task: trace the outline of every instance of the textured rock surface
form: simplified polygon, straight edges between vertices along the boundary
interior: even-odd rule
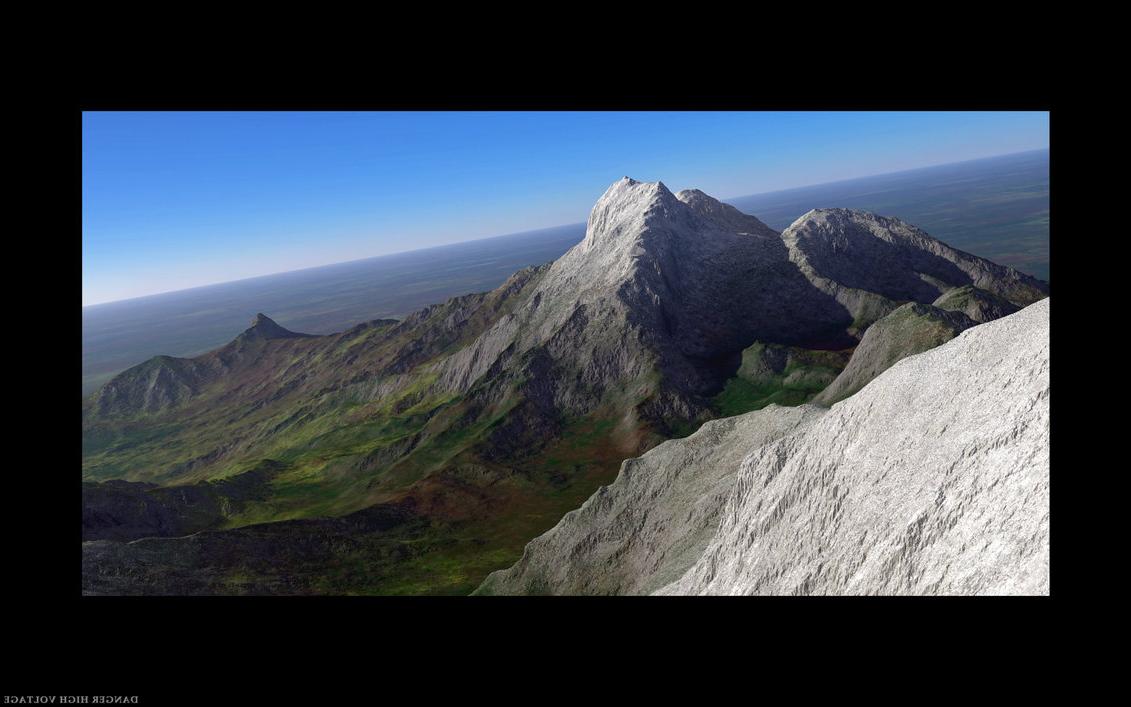
[[[556,527],[528,544],[521,560],[511,568],[490,574],[477,594],[638,594],[649,592],[679,578],[701,554],[716,529],[719,511],[732,484],[735,469],[752,444],[767,443],[789,432],[820,411],[810,406],[791,408],[771,406],[750,414],[710,421],[689,437],[665,442],[639,458],[624,461],[616,481],[590,497],[580,509],[568,513]]]
[[[442,363],[440,379],[465,388],[491,370],[510,370],[543,358],[544,368],[528,369],[530,375],[552,377],[543,388],[550,407],[571,414],[584,414],[600,403],[607,390],[639,383],[640,396],[669,401],[684,416],[692,416],[697,396],[713,393],[737,365],[741,351],[755,340],[808,344],[833,340],[845,346],[855,343],[843,331],[852,320],[844,308],[810,284],[791,261],[779,235],[761,222],[698,191],[670,192],[661,182],[645,183],[625,178],[612,185],[593,207],[585,239],[555,262],[533,288],[525,305],[501,318],[468,349]],[[659,371],[659,382],[647,380]]]
[[[994,320],[1016,312],[1020,307],[1003,298],[971,285],[949,290],[942,295],[934,302],[933,306],[949,311],[961,312],[976,322],[982,323]]]
[[[703,412],[703,396],[714,395],[740,364],[743,350],[756,341],[813,349],[851,348],[870,323],[887,315],[909,300],[928,305],[948,290],[973,283],[1025,304],[1044,296],[1048,285],[1016,271],[956,250],[901,221],[841,208],[810,211],[782,234],[695,189],[672,194],[661,182],[645,183],[625,178],[613,184],[593,207],[584,240],[551,265],[534,287],[524,305],[505,315],[465,350],[441,363],[440,380],[461,391],[488,373],[523,367],[528,389],[542,394],[540,408],[581,415],[600,405],[607,390],[635,386],[637,399],[651,397],[640,413],[655,420],[695,417]],[[542,367],[530,367],[531,359],[543,360]],[[658,383],[649,377],[659,370]]]
[[[897,308],[868,328],[845,368],[832,383],[817,395],[812,402],[826,406],[850,396],[897,362],[905,357],[926,351],[947,342],[978,323],[961,313],[943,310],[933,306],[916,303],[908,303]]]
[[[529,546],[520,564],[489,576],[480,593],[646,593],[665,577],[681,572],[718,519],[711,541],[682,577],[655,591],[662,594],[1043,594],[1048,592],[1048,527],[1049,301],[1044,299],[1007,318],[969,329],[945,345],[900,361],[852,397],[831,407],[771,408],[716,422],[689,438],[664,444],[638,460],[625,462],[620,478]]]
[[[952,248],[901,220],[856,210],[835,208],[812,210],[801,217],[781,234],[791,258],[814,284],[850,310],[859,329],[882,317],[904,302],[911,301],[930,304],[950,289],[972,285],[1022,307],[1048,295],[1048,284],[1018,271]]]
[[[841,402],[807,428],[754,450],[743,462],[714,540],[694,567],[660,593],[693,594],[1047,594],[1049,583],[1049,304],[1047,298],[1011,316],[969,330],[941,347],[903,360],[850,399]]]

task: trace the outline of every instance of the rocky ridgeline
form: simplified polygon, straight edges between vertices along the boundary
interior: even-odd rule
[[[953,340],[927,352],[902,359],[853,396],[831,407],[770,408],[711,423],[689,438],[664,443],[640,458],[626,461],[615,483],[602,489],[550,531],[529,544],[520,563],[487,578],[478,593],[841,594],[1048,594],[1049,578],[1049,302],[1047,298],[1003,319],[968,329]]]
[[[911,301],[927,307],[956,288],[967,294],[955,299],[961,311],[971,297],[1004,304],[1003,308],[972,311],[974,321],[986,321],[1010,307],[1024,306],[1048,294],[1047,283],[949,247],[902,221],[839,208],[810,211],[782,234],[696,189],[672,194],[662,182],[645,183],[625,178],[612,185],[592,209],[585,239],[550,266],[528,295],[527,304],[504,316],[470,346],[440,364],[441,381],[460,391],[489,373],[521,367],[530,391],[543,397],[541,408],[581,416],[600,404],[607,393],[660,372],[659,381],[643,386],[641,411],[646,419],[704,416],[704,397],[715,393],[738,366],[742,351],[756,341],[815,349],[852,348],[870,325]],[[909,324],[912,344],[902,346],[901,355],[920,352],[951,337],[920,336],[922,328],[901,315],[886,324],[888,334],[899,336],[899,324]],[[947,322],[952,336],[973,322],[938,308],[928,319]],[[856,367],[877,373],[897,358],[891,350],[878,357]],[[862,385],[869,379],[858,374],[849,387]]]
[[[380,366],[350,367],[340,373],[352,385],[392,393],[398,376],[416,368],[434,380],[429,395],[465,394],[478,386],[483,406],[496,403],[515,385],[530,404],[519,409],[548,422],[554,415],[585,415],[601,404],[639,405],[643,419],[707,419],[707,400],[738,367],[742,351],[756,341],[818,350],[852,348],[870,325],[910,301],[926,305],[942,300],[980,322],[1047,295],[1048,285],[1019,272],[951,248],[900,220],[844,209],[814,209],[779,235],[760,221],[695,189],[672,194],[662,182],[646,183],[625,178],[613,184],[593,207],[584,240],[549,266],[522,271],[490,295],[469,295],[423,310],[391,328],[389,338],[400,338],[402,352]],[[319,350],[340,348],[346,335],[309,338],[284,330],[261,313],[249,330],[223,349],[195,359],[156,358],[116,376],[96,397],[95,411],[104,415],[159,411],[178,406],[227,373],[240,353],[299,342],[308,359],[320,360]],[[317,393],[336,387],[323,371],[296,371],[296,378],[322,383]],[[478,318],[483,331],[462,334]]]

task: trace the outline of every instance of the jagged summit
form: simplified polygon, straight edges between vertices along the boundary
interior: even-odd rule
[[[525,306],[503,316],[473,344],[441,364],[440,384],[461,392],[495,367],[508,368],[544,354],[558,377],[545,391],[557,398],[545,407],[586,415],[600,391],[661,371],[659,397],[673,394],[688,404],[679,415],[698,405],[696,396],[712,396],[738,364],[742,351],[756,341],[812,349],[841,350],[855,345],[869,325],[911,300],[927,306],[947,290],[977,281],[983,289],[1031,301],[1043,295],[1042,284],[1017,272],[955,250],[900,221],[849,209],[815,209],[781,235],[755,218],[694,188],[674,194],[661,182],[642,182],[626,176],[610,185],[591,210],[585,239],[552,264],[532,287]]]
[[[625,177],[611,185],[597,201],[589,216],[585,238],[582,243],[587,251],[593,247],[615,246],[622,235],[632,235],[638,233],[647,221],[668,215],[678,208],[679,202],[662,182],[642,182]]]
[[[581,251],[622,249],[634,256],[640,254],[632,248],[638,245],[647,245],[660,239],[709,238],[721,235],[750,234],[776,238],[779,234],[758,219],[697,189],[686,189],[674,194],[661,181],[643,182],[625,177],[611,185],[596,203],[590,215]]]
[[[585,415],[607,390],[635,382],[656,399],[678,397],[681,402],[664,402],[665,409],[687,417],[689,396],[713,395],[738,362],[742,350],[756,340],[801,345],[847,347],[855,343],[843,331],[853,321],[846,309],[814,287],[789,260],[787,249],[777,233],[757,220],[698,191],[684,191],[682,201],[661,182],[640,182],[626,177],[610,185],[590,213],[585,239],[552,264],[526,295],[530,304],[504,316],[469,347],[443,362],[440,383],[461,392],[494,367],[514,367],[541,355],[558,378],[543,390],[557,398],[545,407]],[[661,371],[660,382],[648,378]]]
[[[307,337],[312,335],[294,332],[284,328],[262,313],[258,313],[252,321],[250,328],[244,331],[239,337],[244,339],[251,338],[268,340],[273,339]]]

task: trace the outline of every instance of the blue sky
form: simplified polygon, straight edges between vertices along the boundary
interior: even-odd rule
[[[86,305],[460,241],[584,221],[593,203],[610,183],[626,175],[645,181],[662,180],[672,191],[692,187],[726,198],[968,159],[1048,147],[1048,113],[687,112],[257,113],[88,112],[83,114],[83,301]]]

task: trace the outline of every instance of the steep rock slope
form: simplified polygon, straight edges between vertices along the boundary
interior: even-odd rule
[[[949,311],[961,312],[976,322],[982,323],[1000,318],[1018,311],[1019,306],[1003,298],[971,285],[952,289],[945,292],[933,302],[933,306]]]
[[[1049,306],[1047,298],[1005,318],[969,330],[937,349],[902,360],[857,394],[798,432],[756,449],[743,461],[716,537],[693,568],[661,593],[691,594],[1046,594],[1049,586]]]
[[[812,405],[790,408],[772,406],[744,415],[709,421],[689,437],[665,442],[639,458],[625,460],[614,483],[600,489],[578,509],[567,514],[553,529],[531,542],[515,566],[491,574],[476,593],[481,595],[498,594],[638,594],[651,592],[679,578],[698,559],[717,528],[719,512],[733,483],[734,471],[751,445],[771,442],[820,413]]]
[[[831,384],[812,399],[813,403],[827,406],[852,395],[880,374],[905,357],[926,351],[947,342],[978,323],[961,313],[943,310],[936,307],[912,302],[900,306],[868,328],[844,369]]]
[[[792,263],[778,234],[757,220],[696,190],[672,194],[661,182],[645,183],[625,178],[612,185],[597,202],[589,218],[586,238],[552,265],[532,291],[528,306],[506,315],[468,347],[443,363],[440,382],[461,391],[489,372],[527,364],[529,394],[541,401],[539,407],[584,415],[607,401],[610,389],[632,408],[638,402],[643,416],[661,424],[666,417],[690,418],[707,411],[701,396],[713,394],[737,367],[741,351],[756,339],[821,347],[831,340],[843,347],[853,343],[843,330],[852,321],[844,308],[809,284]],[[537,369],[528,365],[531,360],[541,361]]]
[[[478,593],[845,594],[1038,594],[1048,593],[1048,399],[1049,302],[1046,298],[1006,318],[969,329],[947,344],[900,361],[850,398],[826,410],[818,407],[770,408],[711,423],[694,436],[663,444],[639,459],[626,461],[619,477],[547,533],[529,544],[519,564],[489,576]],[[666,578],[681,574],[664,587],[655,586]],[[702,553],[704,534],[713,534]]]

